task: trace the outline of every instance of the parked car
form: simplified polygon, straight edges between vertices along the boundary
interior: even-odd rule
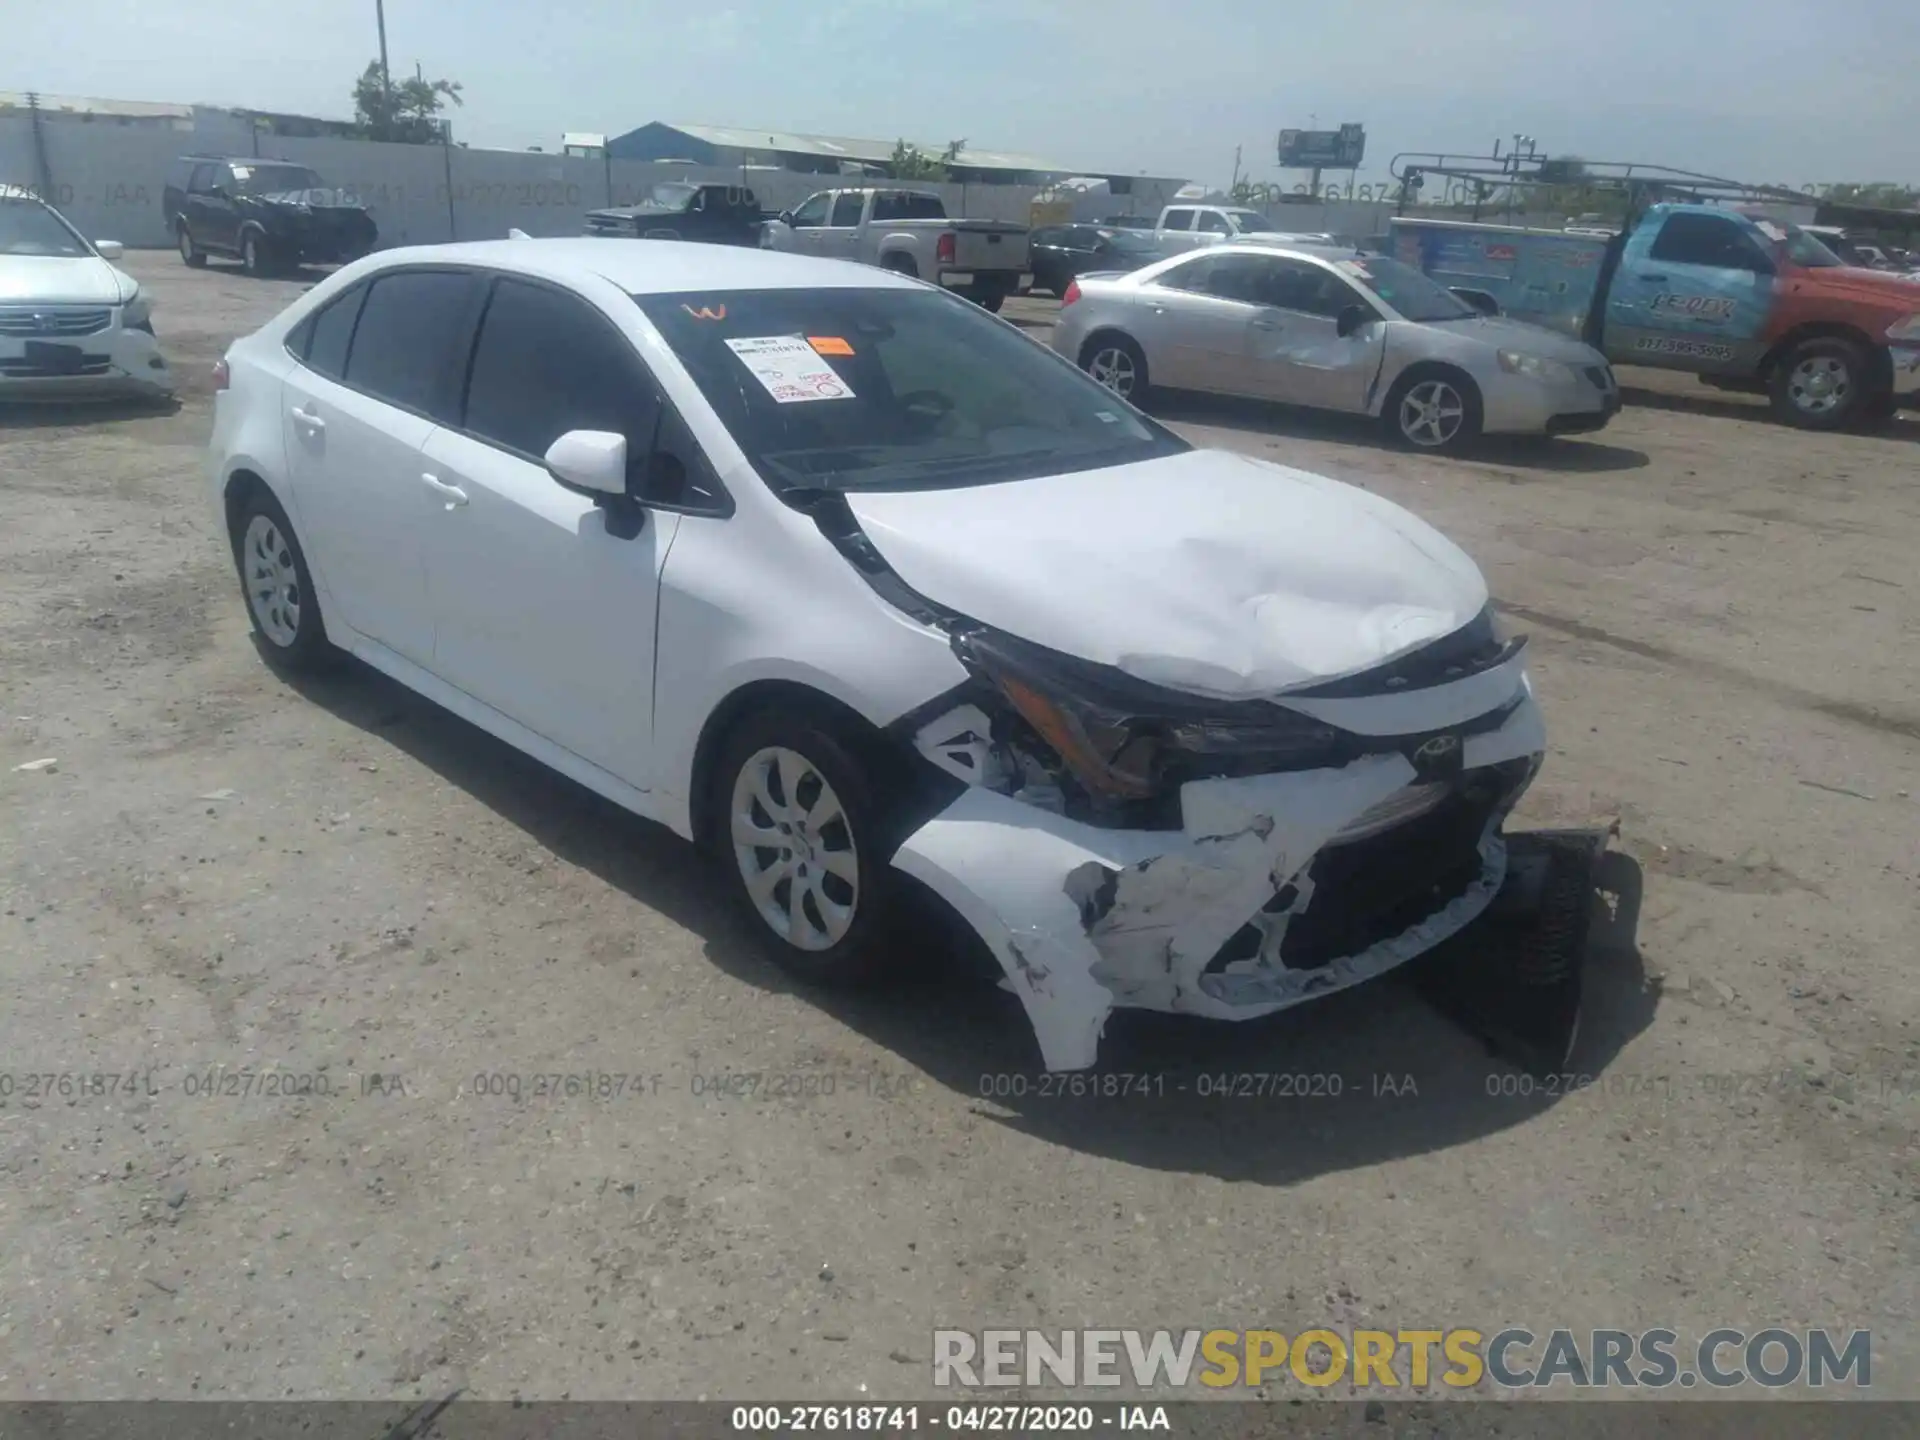
[[[904,874],[931,888],[992,948],[1052,1070],[1087,1068],[1114,1006],[1248,1020],[1377,976],[1459,932],[1488,906],[1505,874],[1502,822],[1539,767],[1545,740],[1519,641],[1500,633],[1474,563],[1420,519],[1367,491],[1242,455],[1196,449],[1022,336],[948,294],[879,270],[757,250],[575,239],[490,242],[391,250],[336,272],[227,351],[216,372],[211,495],[265,656],[290,671],[346,651],[616,803],[711,848],[752,928],[792,973],[815,982],[881,977],[906,953],[887,933]]]
[[[1108,228],[1153,231],[1157,225],[1157,218],[1152,216],[1128,215],[1102,217],[1097,223]]]
[[[353,192],[328,186],[318,173],[305,166],[273,160],[192,155],[177,160],[161,195],[166,221],[187,266],[202,267],[210,255],[237,257],[250,275],[270,275],[309,264],[347,263],[374,250],[379,233],[370,213]]]
[[[1260,211],[1245,207],[1193,204],[1177,204],[1163,208],[1153,233],[1161,255],[1168,256],[1251,236],[1311,243],[1334,243],[1333,235],[1283,231]]]
[[[736,185],[674,181],[653,185],[646,200],[636,205],[593,210],[585,217],[588,235],[697,241],[718,244],[758,246],[766,214],[752,190]]]
[[[122,247],[112,240],[89,241],[56,210],[26,189],[0,185],[0,400],[113,398],[126,395],[162,397],[174,392],[172,373],[153,332],[150,301],[135,280],[111,262],[121,258]]]
[[[854,260],[929,281],[952,290],[997,313],[1007,296],[1032,285],[1026,227],[994,220],[949,218],[939,195],[898,189],[840,189],[818,192],[765,227],[764,247],[824,258]]]
[[[1852,235],[1842,227],[1834,226],[1809,225],[1801,227],[1805,233],[1817,239],[1846,265],[1858,268],[1885,271],[1902,271],[1907,268],[1896,261],[1887,249],[1871,241]]]
[[[1126,271],[1159,259],[1159,252],[1151,238],[1138,232],[1102,226],[1077,224],[1045,227],[1030,232],[1029,247],[1034,289],[1059,296],[1074,277],[1089,271]]]
[[[1603,429],[1619,407],[1619,390],[1604,358],[1585,344],[1537,326],[1487,316],[1413,269],[1387,257],[1349,250],[1248,240],[1171,259],[1122,276],[1083,276],[1069,287],[1051,338],[1054,350],[1136,405],[1152,385],[1248,397],[1378,417],[1395,438],[1422,449],[1444,451],[1468,447],[1483,433],[1565,434]]]
[[[1795,426],[1826,431],[1886,416],[1920,392],[1920,289],[1910,279],[1847,266],[1810,232],[1783,221],[1704,204],[1661,203],[1651,206],[1628,229],[1610,238],[1467,222],[1394,217],[1395,255],[1446,285],[1461,284],[1489,292],[1511,316],[1540,323],[1595,344],[1611,361],[1693,372],[1711,384],[1769,394],[1775,414]]]

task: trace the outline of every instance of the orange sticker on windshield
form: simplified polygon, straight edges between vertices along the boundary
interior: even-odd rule
[[[853,356],[855,352],[852,346],[843,338],[834,336],[808,336],[808,342],[815,352],[823,356]]]
[[[697,309],[690,305],[684,303],[682,309],[693,318],[704,320],[718,321],[726,319],[726,308],[724,304],[714,307],[702,306]]]

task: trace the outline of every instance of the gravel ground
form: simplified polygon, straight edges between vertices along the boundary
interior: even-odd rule
[[[201,481],[212,359],[299,289],[135,254],[164,342],[190,384],[181,409],[0,416],[0,1085],[0,1398],[532,1396],[849,1398],[927,1394],[933,1327],[1451,1325],[1872,1327],[1877,1392],[1913,1396],[1920,1040],[1913,940],[1920,847],[1920,681],[1913,558],[1920,549],[1919,425],[1831,438],[1778,429],[1750,403],[1647,378],[1605,435],[1439,462],[1382,449],[1367,427],[1259,408],[1183,401],[1163,411],[1188,436],[1353,480],[1412,507],[1473,552],[1532,643],[1553,752],[1521,819],[1550,826],[1620,821],[1579,1064],[1596,1082],[1571,1094],[1502,1095],[1514,1077],[1392,980],[1244,1027],[1127,1016],[1110,1031],[1109,1066],[1163,1077],[1163,1096],[1110,1101],[1037,1094],[1030,1040],[1009,997],[928,962],[886,995],[800,994],[761,959],[692,852],[363,669],[296,691],[257,659]],[[1203,1099],[1204,1076],[1273,1071],[1340,1076],[1339,1100]],[[621,1098],[533,1097],[537,1075],[633,1076]],[[28,1076],[138,1074],[137,1094],[44,1093]],[[302,1093],[207,1094],[200,1077],[224,1066]],[[798,1078],[801,1095],[715,1093],[722,1074]],[[1038,333],[1051,306],[1022,299],[1007,314]]]

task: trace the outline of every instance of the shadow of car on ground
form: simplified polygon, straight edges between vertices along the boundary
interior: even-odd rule
[[[1076,1076],[1043,1073],[1023,1010],[996,981],[1000,971],[984,947],[931,893],[909,885],[898,930],[900,967],[895,983],[862,992],[802,987],[768,959],[750,925],[730,904],[713,862],[661,826],[644,822],[356,661],[292,683],[300,695],[409,755],[560,857],[698,936],[715,968],[769,995],[798,995],[940,1085],[973,1101],[976,1114],[1064,1148],[1148,1167],[1276,1186],[1455,1145],[1528,1121],[1574,1087],[1528,1080],[1422,1000],[1407,970],[1262,1019],[1236,1023],[1118,1010],[1109,1020],[1098,1069]],[[1579,1043],[1568,1069],[1595,1075],[1651,1020],[1657,994],[1646,978],[1634,940],[1639,898],[1639,868],[1616,851],[1600,866]]]

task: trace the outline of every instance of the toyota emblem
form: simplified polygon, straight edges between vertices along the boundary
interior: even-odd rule
[[[53,317],[40,312],[34,312],[30,318],[35,331],[41,333],[50,333],[54,328]]]

